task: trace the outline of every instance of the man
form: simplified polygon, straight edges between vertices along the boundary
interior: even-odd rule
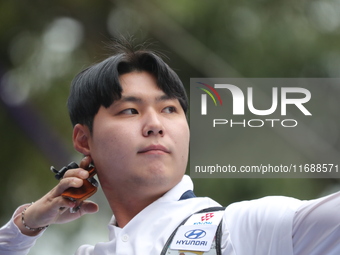
[[[340,254],[340,213],[340,193],[312,201],[300,201],[292,198],[280,197],[268,197],[257,200],[236,203],[229,206],[221,213],[221,244],[217,244],[216,251],[213,244],[204,251],[198,246],[206,241],[191,241],[198,250],[178,248],[177,244],[186,245],[183,240],[170,241],[170,248],[165,245],[174,231],[186,218],[202,209],[219,206],[216,202],[208,198],[197,198],[192,194],[193,186],[189,177],[184,175],[188,157],[189,130],[186,118],[187,100],[184,87],[176,74],[153,52],[145,50],[134,51],[126,48],[119,47],[117,54],[83,71],[74,79],[68,103],[69,111],[74,128],[73,133],[74,148],[85,156],[79,168],[68,170],[58,185],[42,198],[31,205],[24,205],[18,208],[13,217],[0,231],[0,253],[5,255],[14,254],[26,254],[48,225],[68,222],[80,217],[84,214],[97,212],[98,208],[95,203],[88,201],[84,202],[75,214],[64,209],[77,207],[78,203],[61,197],[62,192],[71,187],[78,188],[88,176],[86,169],[91,163],[95,165],[100,183],[114,215],[109,225],[109,242],[81,246],[75,253],[80,255],[99,254],[162,254],[187,254],[214,254],[221,249],[222,254],[256,254],[260,255],[269,254]],[[204,232],[213,237],[219,238],[214,229],[212,234],[208,231],[209,227],[200,227],[198,232],[189,224],[185,223],[192,231],[182,232],[189,238],[199,238],[199,234]],[[216,215],[208,211],[207,216],[212,217]]]

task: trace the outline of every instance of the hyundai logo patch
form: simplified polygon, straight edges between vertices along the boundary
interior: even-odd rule
[[[215,236],[216,230],[218,226],[216,225],[203,225],[198,228],[191,225],[181,225],[178,229],[171,243],[170,248],[174,250],[180,250],[203,251],[209,251]]]
[[[194,229],[196,230],[191,230],[186,232],[185,235],[186,238],[191,239],[198,239],[203,238],[206,234],[207,233],[203,230],[199,229]]]

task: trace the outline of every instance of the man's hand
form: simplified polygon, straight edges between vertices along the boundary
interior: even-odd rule
[[[67,189],[71,187],[78,188],[83,185],[83,180],[89,177],[88,171],[84,170],[88,167],[92,160],[90,156],[87,156],[80,161],[80,168],[72,169],[68,170],[60,181],[59,184],[44,196],[26,209],[24,216],[25,224],[31,228],[38,228],[53,224],[60,224],[72,221],[80,217],[85,214],[98,212],[98,205],[90,201],[84,201],[79,210],[75,213],[70,213],[69,208],[77,207],[77,203],[62,197],[61,194]],[[40,231],[33,231],[26,228],[23,224],[20,213],[14,220],[15,223],[19,228],[23,234],[31,236],[37,235]]]

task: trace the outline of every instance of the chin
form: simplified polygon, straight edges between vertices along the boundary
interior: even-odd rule
[[[131,178],[131,180],[135,185],[149,187],[156,189],[165,189],[166,191],[170,189],[174,186],[181,180],[182,176],[183,175],[179,176],[179,174],[170,173],[169,171],[164,171],[158,169],[154,170],[147,171],[147,175],[137,175]]]

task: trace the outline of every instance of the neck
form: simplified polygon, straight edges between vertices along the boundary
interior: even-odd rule
[[[162,196],[164,193],[157,194],[143,195],[137,192],[135,192],[133,196],[129,196],[125,194],[120,195],[116,192],[112,192],[104,191],[105,194],[116,220],[118,226],[122,228],[126,225],[139,213],[145,208],[152,203]]]

